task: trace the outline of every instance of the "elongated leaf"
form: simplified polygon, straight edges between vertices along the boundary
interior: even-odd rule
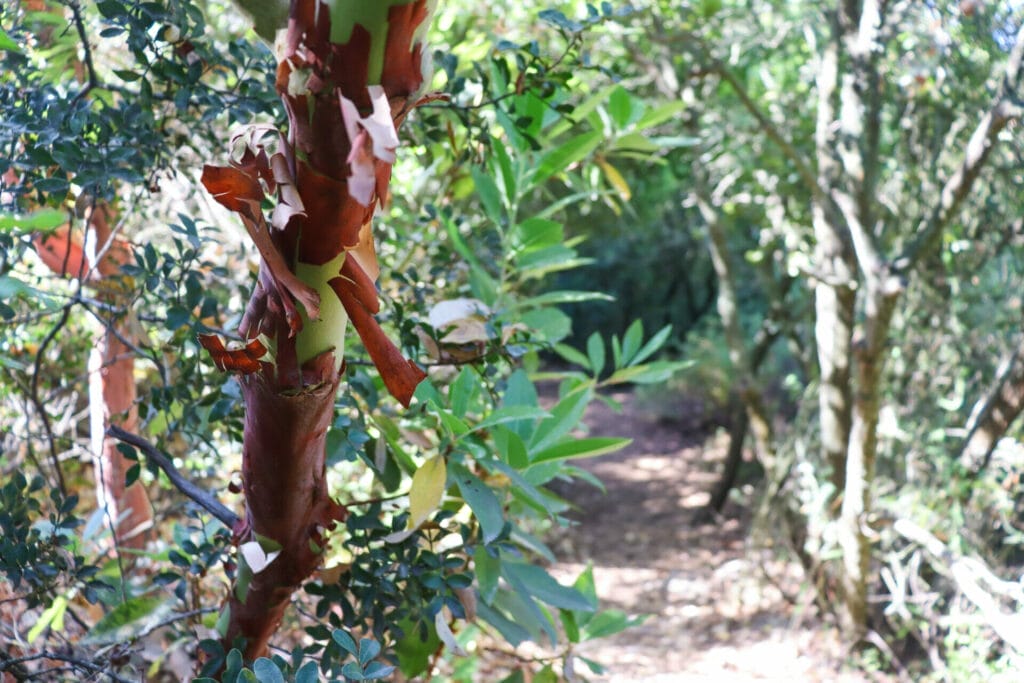
[[[410,492],[410,528],[415,528],[422,524],[439,505],[443,496],[446,486],[447,472],[446,462],[442,456],[437,455],[424,463],[414,475]]]
[[[570,290],[557,290],[524,299],[510,307],[514,310],[533,308],[541,306],[568,303],[578,303],[592,301],[614,301],[614,297],[601,292]]]
[[[598,332],[594,332],[588,339],[587,344],[587,354],[589,359],[592,372],[595,377],[600,375],[604,368],[605,364],[605,346],[603,340]]]
[[[506,406],[493,411],[489,416],[480,422],[473,426],[473,431],[477,431],[512,422],[518,422],[521,420],[535,420],[549,417],[550,413],[542,408],[531,406]]]
[[[486,215],[495,225],[500,225],[503,211],[502,206],[501,195],[495,181],[487,174],[486,170],[478,166],[474,166],[471,170],[471,174]]]
[[[582,629],[582,640],[589,640],[613,635],[643,622],[646,617],[630,617],[620,610],[610,609],[601,611],[593,616]]]
[[[586,370],[591,370],[590,362],[586,355],[574,348],[565,344],[560,343],[554,345],[553,349],[557,353],[564,359],[569,362],[580,366]]]
[[[0,29],[0,50],[5,50],[5,51],[21,53],[21,49],[17,42],[12,39],[3,29]]]
[[[562,585],[541,568],[532,564],[504,561],[502,567],[502,575],[514,586],[524,586],[526,591],[531,595],[546,603],[555,607],[586,612],[594,610],[587,598],[574,588]]]
[[[619,450],[631,443],[632,439],[609,437],[592,437],[568,441],[548,448],[535,454],[532,459],[532,464],[538,464],[558,460],[598,456]]]
[[[126,640],[136,635],[149,625],[152,616],[159,611],[167,602],[167,596],[160,594],[130,598],[116,607],[95,624],[83,641],[93,644],[112,643]]]
[[[531,460],[535,461],[537,452],[546,449],[578,425],[587,406],[593,397],[592,384],[584,384],[561,399],[551,411],[551,417],[540,423],[534,433],[529,445]]]
[[[63,594],[55,597],[53,602],[40,616],[33,627],[29,631],[27,635],[29,644],[36,640],[42,632],[49,628],[60,633],[63,630],[64,618],[68,605],[68,600]]]
[[[490,604],[493,600],[497,590],[500,573],[500,560],[490,555],[484,546],[478,545],[474,553],[474,569],[479,588],[479,595],[484,604]]]
[[[464,500],[468,504],[474,515],[480,523],[484,543],[491,543],[500,536],[505,523],[502,503],[491,489],[482,481],[462,465],[454,464],[450,468]]]
[[[636,354],[632,359],[631,364],[635,365],[641,363],[660,349],[668,338],[671,333],[672,325],[666,325],[655,334]]]
[[[43,208],[28,214],[6,214],[0,215],[0,232],[8,232],[16,230],[23,232],[48,232],[68,222],[68,216],[67,212],[52,208]]]
[[[333,640],[343,649],[353,656],[358,655],[358,649],[356,643],[350,635],[341,629],[335,629],[332,634]]]
[[[637,354],[641,347],[643,336],[643,324],[641,319],[637,319],[630,325],[625,334],[622,342],[621,357],[620,361],[622,365],[629,365]]]
[[[659,125],[674,118],[686,109],[686,104],[680,100],[669,102],[649,110],[642,115],[636,122],[636,128],[641,130]]]
[[[533,184],[539,184],[554,175],[563,172],[595,150],[603,140],[603,135],[598,131],[590,131],[574,137],[542,156],[533,179]]]
[[[509,644],[515,647],[533,637],[531,632],[518,623],[510,619],[496,609],[486,605],[478,605],[478,616],[485,622],[494,627]]]
[[[604,382],[608,384],[628,383],[642,384],[650,384],[663,382],[670,378],[674,373],[692,366],[694,361],[664,361],[625,368],[617,371]]]
[[[628,183],[616,167],[606,160],[599,158],[598,163],[604,174],[608,182],[618,193],[623,202],[628,202],[633,197]]]

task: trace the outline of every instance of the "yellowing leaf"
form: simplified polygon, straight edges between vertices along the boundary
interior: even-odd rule
[[[425,522],[429,516],[440,504],[446,487],[447,473],[446,462],[442,456],[435,456],[423,464],[414,474],[409,495],[410,501],[409,507],[410,515],[407,530],[400,532],[396,532],[385,537],[385,541],[391,543],[398,543],[403,541]]]
[[[410,492],[410,513],[409,528],[418,528],[440,504],[446,485],[447,471],[445,459],[439,455],[425,462],[414,475]]]
[[[631,198],[631,191],[629,185],[619,171],[611,164],[603,159],[598,159],[598,163],[608,181],[618,192],[623,201],[629,201]]]

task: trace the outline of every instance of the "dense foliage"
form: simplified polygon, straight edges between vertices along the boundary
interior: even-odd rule
[[[582,427],[583,412],[610,385],[643,384],[648,399],[670,405],[673,391],[700,395],[741,446],[749,432],[760,480],[752,540],[798,561],[822,613],[858,648],[852,663],[920,680],[985,680],[1023,670],[1019,414],[1024,410],[1020,122],[1024,14],[1017,3],[891,0],[835,3],[714,0],[522,8],[442,3],[426,40],[434,51],[429,96],[402,127],[389,199],[375,218],[382,323],[402,352],[428,374],[407,410],[392,399],[357,334],[344,341],[347,363],[326,441],[327,489],[342,508],[334,528],[318,529],[322,568],[293,596],[270,657],[248,662],[226,637],[226,591],[240,594],[276,558],[277,539],[238,543],[245,404],[238,384],[196,340],[211,333],[235,343],[260,259],[230,214],[201,189],[202,164],[226,164],[250,125],[286,130],[267,16],[251,32],[244,13],[210,0],[121,1],[21,0],[0,8],[0,557],[0,670],[22,678],[204,676],[228,680],[364,680],[429,672],[459,680],[575,679],[603,665],[576,657],[576,644],[626,629],[638,616],[600,609],[591,571],[565,586],[546,572],[546,531],[569,522],[556,481],[599,486],[574,460],[621,448],[625,439],[590,437]],[[132,407],[96,409],[91,352],[119,345],[101,369],[131,357]],[[119,489],[142,486],[154,510],[135,531],[100,464],[116,462]],[[532,640],[550,645],[536,661],[496,662],[488,646]],[[730,462],[711,507],[725,502],[738,463]],[[128,431],[121,442],[102,435],[117,424]]]

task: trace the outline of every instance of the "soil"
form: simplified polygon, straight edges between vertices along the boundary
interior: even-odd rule
[[[680,404],[671,423],[657,418],[652,411],[644,411],[630,392],[611,396],[623,406],[620,413],[597,401],[585,416],[592,436],[630,436],[634,441],[623,451],[577,463],[603,481],[607,493],[579,481],[560,491],[576,508],[571,516],[577,525],[556,535],[552,542],[560,561],[549,570],[563,582],[569,582],[591,563],[603,607],[617,608],[633,615],[649,615],[644,623],[614,636],[582,644],[576,652],[609,668],[603,676],[591,677],[581,661],[574,666],[590,680],[698,683],[734,683],[750,681],[825,682],[849,683],[884,680],[844,668],[843,653],[835,632],[817,614],[798,567],[768,549],[754,547],[750,539],[749,486],[736,492],[719,518],[699,524],[699,514],[717,477],[726,448],[725,434],[708,427],[699,404]]]

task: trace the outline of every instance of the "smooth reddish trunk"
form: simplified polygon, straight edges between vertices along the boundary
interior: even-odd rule
[[[115,526],[115,537],[118,546],[135,549],[144,548],[152,525],[152,511],[145,488],[137,481],[130,486],[125,486],[127,472],[132,463],[126,459],[118,449],[116,440],[105,435],[109,424],[116,424],[126,431],[136,433],[138,425],[138,414],[135,406],[136,394],[133,352],[119,340],[112,330],[107,330],[98,338],[89,360],[90,430],[95,473],[97,501]],[[123,329],[118,332],[123,337],[130,333]]]
[[[131,326],[122,318],[107,321],[108,327],[97,335],[88,363],[91,448],[95,473],[97,504],[103,509],[114,529],[115,543],[120,547],[139,549],[144,547],[153,525],[152,510],[145,488],[138,481],[126,487],[126,475],[133,462],[127,460],[117,448],[117,441],[106,435],[107,427],[113,423],[134,434],[138,426],[136,382],[134,375],[134,353],[122,340],[134,344],[137,340]],[[86,284],[97,289],[98,299],[115,306],[122,303],[117,294],[118,288],[105,286],[120,274],[120,266],[132,260],[128,245],[114,236],[111,228],[112,212],[104,206],[94,206],[87,210],[87,238],[75,233],[66,225],[45,238],[35,240],[36,251],[45,264],[56,273],[84,280]]]

